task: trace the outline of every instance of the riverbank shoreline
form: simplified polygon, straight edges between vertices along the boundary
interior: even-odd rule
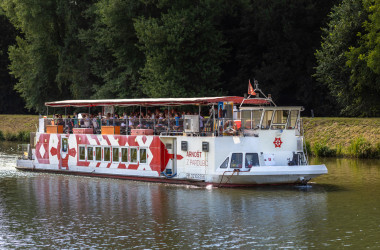
[[[331,156],[338,157],[373,158],[380,158],[380,118],[352,118],[330,117],[317,117],[315,118],[303,118],[304,129],[305,137],[308,153],[316,156],[327,157]],[[36,131],[38,124],[38,115],[0,115],[0,140],[11,141],[18,141],[29,142],[29,133]]]
[[[320,117],[316,118],[303,118],[304,132],[308,152],[315,156],[328,157],[342,157],[365,158],[380,158],[380,118],[355,118],[333,117]]]

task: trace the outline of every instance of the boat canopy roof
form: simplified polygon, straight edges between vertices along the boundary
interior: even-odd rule
[[[219,102],[232,102],[235,104],[240,104],[244,100],[244,104],[263,105],[269,105],[270,101],[265,98],[259,98],[243,99],[245,97],[233,96],[225,96],[221,97],[206,97],[184,98],[155,98],[133,99],[113,99],[91,100],[68,100],[52,102],[45,102],[45,106],[58,107],[84,107],[107,106],[169,106],[192,105],[199,105],[216,104]]]

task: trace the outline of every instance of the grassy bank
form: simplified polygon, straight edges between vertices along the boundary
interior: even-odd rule
[[[380,158],[380,118],[304,118],[304,123],[305,137],[308,148],[308,152],[316,156],[331,156],[344,157],[367,158]]]
[[[0,140],[11,141],[29,142],[30,132],[35,131],[38,124],[38,115],[0,115]]]
[[[380,158],[380,118],[303,118],[304,123],[305,137],[307,144],[308,152],[316,156],[330,156],[347,157],[370,158]],[[0,115],[0,140],[13,141],[20,141],[29,142],[29,132],[35,131],[38,124],[38,115]]]

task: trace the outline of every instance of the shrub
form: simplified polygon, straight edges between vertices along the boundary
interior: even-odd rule
[[[318,142],[313,145],[312,151],[315,156],[322,157],[331,157],[336,156],[336,150],[332,149],[325,144],[325,143]]]
[[[311,155],[313,153],[311,149],[311,146],[309,141],[305,141],[305,145],[306,153]]]
[[[3,132],[1,130],[0,133],[0,141],[3,141],[5,139],[4,136]]]
[[[17,135],[10,132],[6,132],[4,137],[6,141],[17,141],[18,137],[17,139]]]
[[[343,157],[344,156],[343,147],[341,144],[338,144],[336,147],[336,156],[339,157]]]
[[[378,158],[380,158],[380,142],[379,142],[374,146],[373,153],[373,157]]]
[[[348,148],[348,155],[352,157],[359,158],[370,158],[374,152],[372,151],[374,151],[371,146],[371,144],[362,137],[360,137],[351,141],[351,142]]]
[[[29,142],[30,140],[30,132],[26,131],[19,131],[17,135],[17,140],[20,141],[25,142]]]

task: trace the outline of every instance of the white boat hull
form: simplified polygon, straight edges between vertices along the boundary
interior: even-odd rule
[[[228,171],[207,175],[187,175],[188,178],[182,178],[178,177],[168,178],[164,176],[133,171],[126,172],[124,171],[113,171],[105,169],[90,169],[82,167],[79,167],[75,170],[59,170],[51,166],[35,166],[32,160],[17,160],[17,169],[26,171],[49,172],[100,177],[104,177],[125,179],[145,181],[170,183],[177,184],[210,185],[218,187],[252,186],[259,185],[301,184],[305,184],[311,179],[327,173],[327,169],[325,165],[301,166],[287,166],[265,167],[256,167],[249,171]]]

